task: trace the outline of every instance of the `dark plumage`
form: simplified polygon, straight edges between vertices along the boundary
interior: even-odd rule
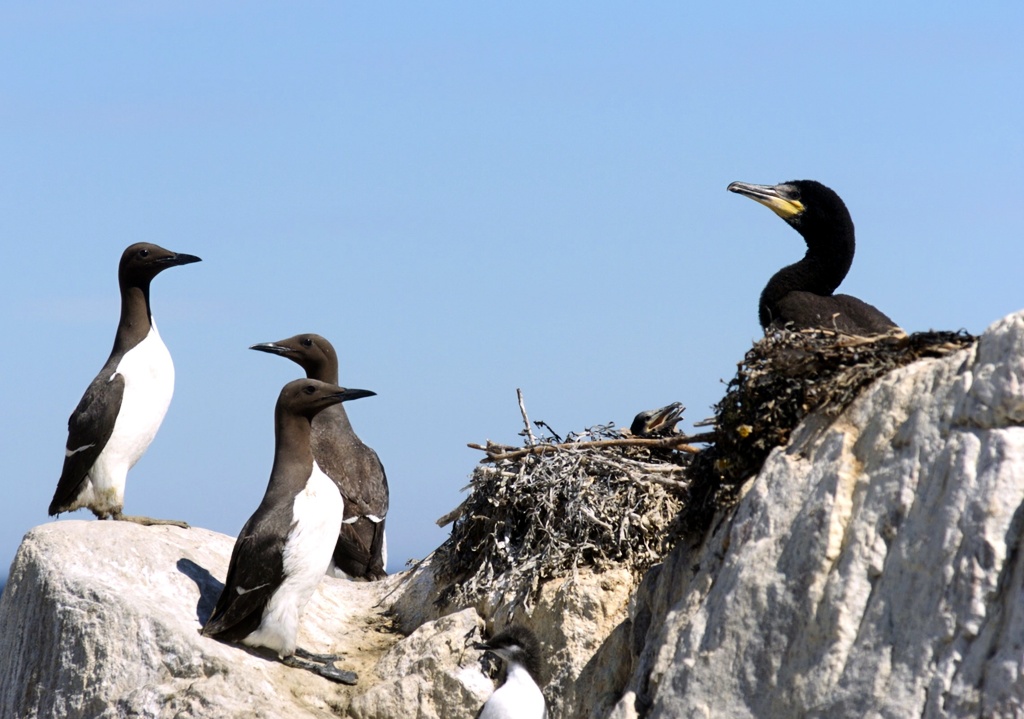
[[[345,501],[345,520],[338,538],[333,558],[336,569],[353,578],[375,580],[386,577],[386,545],[385,526],[389,503],[389,490],[385,471],[376,452],[361,441],[354,431],[343,406],[339,404],[327,409],[315,417],[312,424],[312,451],[317,464],[337,485]],[[333,384],[338,384],[339,366],[337,354],[329,341],[317,334],[302,334],[280,341],[253,345],[251,349],[279,355],[298,363],[310,378]]]
[[[636,415],[630,427],[630,431],[634,436],[644,438],[662,437],[670,435],[677,431],[676,426],[683,418],[682,413],[686,408],[679,402],[675,402],[655,410],[642,411]]]
[[[512,625],[486,642],[475,644],[475,648],[493,653],[506,663],[506,675],[504,683],[491,695],[478,714],[478,719],[542,719],[546,714],[546,705],[540,686],[540,644],[534,633],[524,625]]]
[[[202,635],[272,650],[289,665],[308,669],[336,681],[354,683],[355,675],[333,667],[335,657],[312,655],[295,647],[300,615],[329,566],[333,545],[330,540],[338,535],[344,511],[343,500],[334,483],[313,463],[310,423],[316,415],[341,402],[375,394],[365,390],[347,389],[315,380],[293,380],[282,389],[275,408],[275,450],[273,467],[263,501],[241,530],[233,549],[225,584],[215,608],[202,631]],[[318,660],[318,665],[302,661],[292,655]]]
[[[733,182],[727,189],[748,197],[770,208],[803,236],[808,248],[803,259],[778,271],[769,281],[762,292],[759,305],[759,321],[764,330],[788,326],[793,329],[822,328],[860,335],[885,333],[899,328],[891,319],[874,307],[853,296],[834,293],[850,269],[855,251],[854,224],[845,204],[834,191],[818,182],[810,180],[798,180],[771,186]]]
[[[168,268],[201,261],[197,256],[173,252],[153,244],[138,242],[125,249],[119,262],[118,277],[121,302],[120,316],[111,353],[100,371],[90,384],[68,420],[68,436],[62,472],[48,510],[50,516],[87,507],[100,519],[111,518],[147,524],[171,524],[187,526],[184,522],[153,519],[122,514],[127,473],[143,455],[159,429],[173,394],[174,370],[171,358],[157,331],[150,308],[150,283],[159,273]]]

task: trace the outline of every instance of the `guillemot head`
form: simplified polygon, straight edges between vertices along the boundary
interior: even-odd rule
[[[346,388],[312,379],[301,379],[291,381],[282,388],[277,404],[277,411],[311,418],[327,407],[338,403],[375,395],[377,393],[367,390]]]
[[[522,625],[512,625],[486,642],[473,644],[475,648],[485,651],[491,652],[509,664],[518,664],[524,667],[538,684],[540,684],[540,644],[533,631]]]
[[[118,275],[119,281],[123,284],[147,283],[164,270],[171,267],[193,263],[200,262],[201,258],[193,255],[173,252],[153,243],[135,243],[124,250],[119,265]]]
[[[292,336],[283,340],[252,345],[250,349],[282,356],[300,365],[306,373],[308,377],[325,381],[337,381],[338,363],[337,354],[329,341],[317,334],[309,333]]]

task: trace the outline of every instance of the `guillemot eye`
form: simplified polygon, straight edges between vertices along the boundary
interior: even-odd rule
[[[301,340],[301,344],[306,347],[310,347],[314,344],[310,338],[305,338]]]
[[[151,252],[147,249],[144,248],[139,251],[139,256],[142,257],[148,257],[150,253]]]
[[[303,387],[303,392],[308,395],[312,394],[316,391],[314,386],[310,385],[307,385]]]

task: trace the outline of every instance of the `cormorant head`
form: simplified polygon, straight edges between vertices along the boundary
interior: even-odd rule
[[[291,381],[282,388],[276,407],[276,412],[306,417],[310,419],[327,407],[347,401],[375,395],[373,391],[358,389],[350,389],[308,378]]]
[[[728,190],[750,198],[770,208],[802,235],[812,249],[834,243],[839,238],[853,242],[854,228],[851,216],[843,201],[833,190],[815,180],[794,180],[776,185],[759,185],[740,182],[733,182],[728,186]]]
[[[176,253],[151,243],[135,243],[124,250],[119,263],[118,277],[122,286],[132,286],[147,285],[158,274],[166,268],[202,261],[198,256],[181,253]]]
[[[636,437],[645,437],[666,436],[676,431],[676,425],[683,419],[682,413],[685,409],[679,401],[658,409],[645,411],[638,413],[631,424],[630,431]]]
[[[294,361],[302,367],[308,378],[334,383],[338,382],[338,361],[336,353],[331,343],[318,334],[301,334],[279,341],[252,345],[250,349],[276,354]]]

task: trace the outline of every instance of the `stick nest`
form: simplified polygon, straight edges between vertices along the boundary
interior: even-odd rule
[[[676,436],[660,440],[626,438],[611,424],[594,427],[561,440],[554,436],[541,436],[539,443],[518,449],[487,443],[488,458],[472,472],[469,497],[451,516],[457,516],[450,536],[437,551],[436,560],[443,589],[438,604],[470,604],[500,583],[513,589],[513,601],[529,607],[542,581],[574,571],[578,567],[627,567],[638,576],[672,548],[663,529],[679,514],[685,472],[696,451]]]
[[[737,375],[728,383],[725,396],[715,407],[715,441],[693,461],[681,519],[683,534],[705,532],[715,512],[736,502],[742,484],[758,472],[772,449],[788,442],[792,432],[809,413],[816,412],[830,418],[838,416],[869,384],[889,372],[923,358],[938,358],[975,344],[977,338],[965,332],[936,331],[862,338],[822,331],[775,331],[754,344],[738,367]]]
[[[552,433],[534,440],[527,421],[528,444],[519,448],[494,444],[470,445],[488,454],[471,474],[468,499],[438,524],[454,520],[451,535],[435,553],[440,605],[468,606],[500,585],[511,590],[513,601],[529,609],[543,581],[575,572],[578,567],[626,567],[638,578],[684,537],[702,537],[717,512],[734,504],[744,481],[757,473],[772,448],[786,443],[803,418],[815,410],[830,418],[836,416],[869,384],[887,372],[925,357],[939,357],[973,344],[975,338],[965,332],[932,332],[867,339],[838,335],[827,331],[801,332],[778,331],[757,342],[747,354],[715,410],[715,432],[688,437],[677,433],[659,440],[632,437],[609,424],[597,426],[563,440]],[[708,442],[702,451],[691,446],[696,442]]]

